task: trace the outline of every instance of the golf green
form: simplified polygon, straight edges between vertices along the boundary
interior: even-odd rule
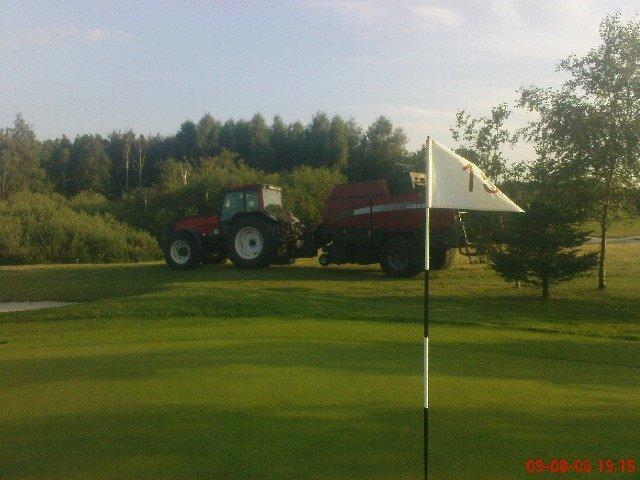
[[[422,471],[422,279],[389,280],[376,268],[322,268],[309,261],[294,266],[247,272],[227,266],[209,266],[190,272],[173,272],[161,264],[0,267],[1,301],[48,300],[84,302],[63,308],[0,314],[0,478],[58,479],[195,478],[224,479],[419,479]],[[611,245],[608,292],[597,292],[595,277],[583,278],[552,290],[552,301],[542,302],[535,291],[506,284],[487,269],[459,258],[451,271],[434,272],[431,340],[430,479],[484,479],[545,478],[525,472],[526,459],[588,459],[596,466],[598,459],[640,459],[640,297],[640,244]],[[635,478],[619,474],[605,478]]]

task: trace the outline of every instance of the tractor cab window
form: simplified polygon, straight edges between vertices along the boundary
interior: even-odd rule
[[[265,188],[263,191],[263,199],[266,212],[274,213],[282,211],[282,207],[281,190],[277,189]]]
[[[258,198],[258,191],[246,191],[245,194],[245,207],[246,211],[255,211],[259,209]]]
[[[259,210],[259,199],[257,191],[234,191],[226,193],[221,213],[221,220],[226,221],[231,219],[237,212],[252,211]]]
[[[224,222],[224,220],[230,220],[236,213],[240,211],[244,211],[244,192],[240,191],[234,191],[232,192],[227,192],[225,196],[221,213],[221,218]]]

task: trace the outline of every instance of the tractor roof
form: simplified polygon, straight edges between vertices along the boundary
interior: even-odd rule
[[[257,190],[262,189],[281,190],[281,187],[265,184],[246,184],[244,185],[232,185],[224,188],[223,191],[227,192],[232,191]]]

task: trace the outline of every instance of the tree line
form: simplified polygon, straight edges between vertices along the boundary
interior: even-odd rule
[[[381,177],[397,163],[420,164],[420,152],[408,152],[405,132],[382,115],[365,130],[352,119],[347,121],[336,115],[331,118],[324,112],[317,112],[306,127],[300,121],[287,124],[277,115],[269,126],[261,114],[257,113],[249,120],[227,120],[223,122],[206,113],[197,123],[186,120],[174,135],[142,135],[132,131],[115,131],[105,137],[94,134],[82,134],[72,140],[66,136],[41,142],[37,140],[32,128],[21,115],[17,115],[13,126],[0,131],[0,198],[7,198],[11,193],[23,190],[51,190],[69,197],[84,191],[98,192],[112,198],[118,198],[134,190],[161,186],[163,182],[177,179],[186,184],[190,175],[200,167],[206,159],[218,156],[225,152],[236,154],[248,167],[268,173],[289,171],[300,166],[327,168],[341,172],[352,180]]]

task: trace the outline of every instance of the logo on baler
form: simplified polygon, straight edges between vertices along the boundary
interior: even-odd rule
[[[374,213],[378,213],[398,211],[406,210],[425,209],[425,203],[392,203],[388,204],[374,205],[370,207],[366,207],[355,209],[350,209],[344,210],[333,215],[332,218],[335,222],[341,220],[354,216],[363,215]]]
[[[337,213],[332,216],[333,221],[338,221],[343,219],[348,218],[354,215],[354,211],[353,209],[349,209]]]

